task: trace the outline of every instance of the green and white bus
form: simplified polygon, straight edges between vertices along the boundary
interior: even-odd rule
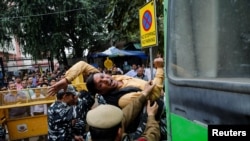
[[[164,8],[165,54],[165,61],[166,71],[165,88],[167,105],[168,141],[207,141],[209,125],[250,125],[250,0],[164,0]]]

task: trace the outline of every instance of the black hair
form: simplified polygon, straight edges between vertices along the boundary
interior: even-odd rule
[[[49,84],[45,82],[44,82],[40,84],[40,87],[43,87],[43,85],[49,86]]]
[[[115,127],[113,127],[106,129],[97,128],[90,126],[89,129],[91,136],[92,141],[114,141],[117,135],[119,127],[121,127],[121,124],[116,125]]]
[[[59,100],[62,100],[63,96],[66,95],[75,95],[73,93],[69,92],[59,91],[56,96],[57,96],[58,101]]]
[[[60,100],[64,97],[62,96],[66,93],[63,91],[59,91],[56,96],[57,96],[57,99]]]
[[[89,92],[93,95],[94,95],[98,92],[97,91],[94,81],[94,74],[95,74],[97,73],[92,73],[87,77],[86,82],[86,86]]]
[[[53,80],[57,81],[55,77],[53,77],[49,79],[49,83],[50,82]]]

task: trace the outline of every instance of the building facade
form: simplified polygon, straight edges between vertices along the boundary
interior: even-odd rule
[[[33,60],[31,55],[25,55],[21,48],[19,43],[18,42],[15,38],[13,38],[9,49],[3,48],[0,49],[0,57],[2,60],[3,64],[4,72],[13,72],[14,74],[19,71],[23,70],[27,70],[34,71],[40,68],[44,71],[48,69],[49,71],[51,67],[49,64],[50,64],[47,58],[42,60]],[[57,63],[56,59],[53,64],[57,64]],[[1,72],[3,71],[1,68]],[[55,66],[54,68],[56,68]]]

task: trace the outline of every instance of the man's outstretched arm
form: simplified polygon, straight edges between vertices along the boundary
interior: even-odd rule
[[[85,77],[91,73],[99,72],[100,71],[91,65],[83,61],[79,61],[74,65],[66,72],[65,77],[66,78],[62,79],[53,85],[49,87],[48,91],[48,95],[50,96],[54,96],[60,89],[67,89],[67,85],[73,80],[81,74]]]

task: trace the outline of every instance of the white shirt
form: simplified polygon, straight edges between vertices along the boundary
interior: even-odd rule
[[[38,112],[36,113],[42,113],[43,112],[46,116],[47,114],[47,105],[46,104],[43,104],[39,105],[35,105],[30,107],[30,111],[32,116],[34,116],[34,113]],[[36,95],[32,95],[31,98],[32,99],[45,98],[45,95],[44,97],[41,93],[39,97],[36,97]]]
[[[154,69],[153,67],[153,77],[151,77],[151,69],[149,68],[145,68],[145,73],[143,73],[147,76],[148,80],[152,80],[154,78],[156,71],[155,67]]]
[[[133,76],[137,75],[137,71],[132,69],[133,70],[128,71],[125,75],[132,77],[135,77]]]

